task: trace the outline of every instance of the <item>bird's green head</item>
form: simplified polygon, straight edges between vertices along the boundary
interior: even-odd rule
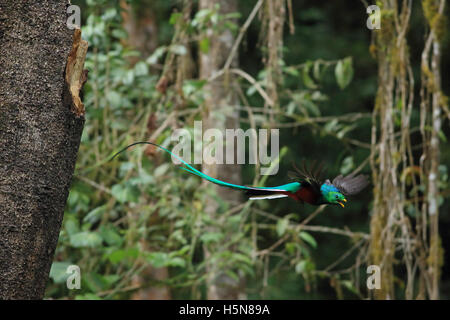
[[[344,208],[344,203],[348,202],[347,201],[344,195],[334,186],[330,184],[323,184],[321,187],[321,191],[323,199],[325,204],[330,204],[339,205]]]

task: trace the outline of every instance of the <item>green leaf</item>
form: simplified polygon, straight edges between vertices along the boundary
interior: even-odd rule
[[[343,175],[347,175],[353,169],[354,165],[353,157],[351,156],[347,156],[343,161],[340,171]]]
[[[189,96],[196,92],[200,91],[206,83],[206,81],[204,80],[187,80],[183,82],[183,88],[182,88],[184,96]]]
[[[293,242],[290,242],[285,244],[285,248],[288,254],[294,254],[296,251],[297,247],[297,243]]]
[[[135,248],[127,248],[129,249],[124,249],[116,250],[109,254],[107,254],[107,257],[111,263],[115,264],[121,262],[125,259],[127,258],[136,259],[139,255],[139,250]]]
[[[301,260],[303,261],[298,262],[295,267],[295,272],[300,274],[301,273],[305,271],[306,270],[306,266],[307,264],[306,260]]]
[[[343,128],[337,132],[336,136],[338,139],[342,139],[345,135],[347,133],[356,128],[356,125],[345,125],[347,126],[343,126]]]
[[[100,229],[100,234],[103,239],[108,245],[113,246],[119,246],[123,243],[123,239],[122,238],[114,228],[115,227],[109,226],[101,226]]]
[[[314,91],[311,95],[311,100],[314,101],[327,101],[328,99],[328,97],[324,94],[319,91]]]
[[[204,38],[202,38],[199,43],[199,47],[202,53],[208,53],[210,48],[210,42],[208,38],[206,37]]]
[[[134,69],[129,69],[131,70],[128,70],[122,80],[124,85],[131,86],[135,78]]]
[[[118,14],[116,8],[110,8],[106,10],[101,17],[101,20],[104,21],[110,20],[114,19],[117,15]]]
[[[167,253],[161,252],[152,252],[148,254],[147,255],[146,260],[150,263],[156,268],[165,267],[168,261],[168,257]]]
[[[343,286],[353,293],[357,295],[359,295],[359,293],[355,286],[353,284],[350,280],[342,280],[341,283]]]
[[[289,103],[286,108],[287,108],[287,110],[286,114],[289,115],[293,115],[294,112],[297,107],[297,104],[293,101],[289,102]]]
[[[320,65],[321,67],[320,61],[315,61],[314,64],[313,71],[313,75],[316,80],[319,81],[321,80],[322,73],[321,72]]]
[[[69,236],[76,233],[80,231],[79,225],[78,221],[74,218],[73,219],[73,215],[67,215],[67,220],[64,225],[65,230]]]
[[[185,46],[183,45],[182,45],[175,44],[170,46],[170,51],[178,55],[185,55],[187,54],[187,50]]]
[[[256,92],[257,91],[255,86],[250,86],[246,91],[246,95],[249,96],[251,96],[255,94]]]
[[[300,238],[302,239],[312,247],[315,248],[317,248],[317,244],[316,240],[308,233],[303,231],[299,233]]]
[[[170,164],[169,163],[165,163],[157,167],[154,171],[154,176],[156,177],[160,177],[164,175],[167,171],[169,168]]]
[[[200,236],[200,240],[204,243],[206,244],[208,243],[212,243],[221,241],[223,239],[223,235],[222,233],[214,232],[209,232]]]
[[[108,286],[110,286],[115,283],[122,278],[120,277],[122,276],[115,274],[109,274],[111,275],[107,275],[103,276],[103,279]]]
[[[213,11],[210,9],[202,9],[197,12],[194,18],[191,23],[194,27],[199,25],[200,24],[204,21],[207,21],[209,16],[211,16]]]
[[[126,192],[126,188],[119,184],[117,184],[112,187],[111,191],[114,197],[121,203],[125,203],[127,198]]]
[[[309,73],[310,73],[311,66],[311,62],[307,62],[307,63],[303,69],[302,70],[302,79],[305,86],[310,89],[316,89],[317,87],[316,83],[314,81],[311,77]]]
[[[182,17],[182,13],[178,12],[175,12],[171,14],[169,21],[170,24],[175,25],[177,23],[178,19],[180,19]]]
[[[51,268],[49,276],[55,283],[64,283],[69,275],[70,274],[66,273],[67,269],[73,263],[67,262],[53,262]]]
[[[339,128],[338,120],[336,119],[334,119],[329,122],[327,122],[323,128],[324,131],[328,133],[332,133],[333,132]]]
[[[338,62],[335,68],[335,74],[336,80],[340,88],[343,89],[348,86],[348,85],[351,81],[353,76],[353,73],[352,58],[349,57],[339,61]]]
[[[102,243],[102,239],[98,233],[87,231],[83,231],[85,232],[81,232],[71,235],[70,238],[70,243],[73,247],[77,248],[84,247],[91,247],[91,248],[100,246]]]
[[[100,297],[94,294],[90,293],[88,293],[81,295],[77,295],[75,296],[75,300],[103,300]]]
[[[100,206],[92,210],[83,218],[83,222],[87,222],[91,224],[95,224],[96,222],[100,220],[106,209],[106,205],[102,205],[104,206]]]
[[[128,36],[127,32],[122,29],[114,29],[111,34],[115,37],[119,39],[126,39]]]
[[[289,67],[285,67],[284,70],[285,73],[295,77],[298,77],[300,75],[299,71],[295,68],[291,66],[287,66]]]
[[[106,97],[108,101],[112,108],[119,108],[121,105],[121,95],[117,92],[112,90],[110,91],[109,91]]]
[[[277,221],[276,230],[278,236],[281,237],[286,231],[289,224],[289,220],[284,218]]]
[[[108,289],[111,283],[109,283],[105,277],[100,274],[94,272],[90,272],[83,275],[82,281],[92,292],[96,292],[101,291]]]
[[[137,76],[144,76],[148,74],[148,67],[146,63],[142,61],[141,61],[137,63],[136,64],[134,67],[136,77]]]
[[[447,139],[444,132],[441,130],[438,132],[438,135],[442,142],[445,143],[447,142]]]
[[[311,114],[315,116],[320,116],[320,110],[317,105],[310,100],[305,98],[305,99],[302,100],[302,106],[307,110],[309,114]]]
[[[229,277],[237,282],[240,280],[238,275],[233,271],[228,269],[228,270],[225,271],[225,272]]]
[[[129,185],[116,184],[111,188],[111,192],[114,197],[121,203],[130,202],[137,202],[139,197],[139,191],[135,186]]]
[[[167,49],[167,47],[163,46],[158,48],[153,52],[153,54],[147,58],[146,62],[150,64],[156,64],[161,57],[166,53]]]
[[[232,256],[233,259],[237,261],[247,263],[245,264],[251,265],[253,264],[252,259],[247,256],[243,254],[239,253],[234,253]]]
[[[240,12],[233,12],[231,13],[225,14],[225,18],[228,19],[238,19],[242,17],[240,16],[242,16]]]
[[[179,267],[184,268],[186,266],[186,262],[183,258],[179,257],[173,257],[175,258],[171,258],[167,263],[167,266],[174,267]]]

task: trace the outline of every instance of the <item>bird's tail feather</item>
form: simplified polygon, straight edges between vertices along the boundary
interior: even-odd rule
[[[264,189],[264,188],[247,187],[245,186],[228,183],[212,177],[207,175],[191,166],[184,160],[167,149],[157,144],[150,142],[136,142],[129,145],[118,152],[111,158],[111,160],[121,153],[125,151],[129,148],[136,145],[142,144],[146,144],[155,146],[166,152],[180,161],[185,167],[179,167],[188,172],[196,175],[202,178],[218,185],[235,189],[242,190],[253,191],[257,190],[258,191]]]
[[[251,200],[258,200],[271,199],[275,199],[288,197],[287,195],[283,194],[269,194],[271,195],[267,195],[251,196],[248,198]]]

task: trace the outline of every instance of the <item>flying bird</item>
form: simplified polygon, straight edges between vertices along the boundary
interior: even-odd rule
[[[180,168],[186,171],[218,185],[238,190],[245,191],[250,200],[271,199],[283,198],[288,197],[300,202],[312,205],[318,205],[327,204],[344,206],[347,201],[347,196],[355,195],[365,188],[369,183],[367,177],[362,174],[357,175],[351,174],[346,176],[340,175],[336,177],[331,181],[328,179],[324,180],[321,178],[323,165],[319,165],[313,164],[309,171],[303,162],[303,169],[299,169],[294,165],[294,172],[290,172],[290,176],[297,181],[274,187],[253,187],[234,184],[230,183],[211,177],[196,169],[185,161],[167,149],[157,144],[149,142],[136,142],[126,147],[114,155],[111,160],[121,153],[134,145],[143,144],[147,144],[152,145],[161,149],[177,159],[183,164]]]

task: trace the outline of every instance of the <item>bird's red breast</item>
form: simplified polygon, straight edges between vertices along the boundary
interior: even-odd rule
[[[318,196],[311,187],[308,186],[300,188],[296,193],[290,194],[292,195],[291,197],[298,201],[303,201],[310,204],[314,204],[317,202],[317,198]]]

